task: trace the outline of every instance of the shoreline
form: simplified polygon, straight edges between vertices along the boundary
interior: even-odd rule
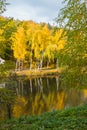
[[[35,69],[30,70],[26,69],[28,70],[23,70],[15,72],[14,74],[19,77],[24,76],[32,77],[33,76],[45,76],[58,75],[61,73],[61,69],[45,69],[37,70],[39,69],[35,70]]]

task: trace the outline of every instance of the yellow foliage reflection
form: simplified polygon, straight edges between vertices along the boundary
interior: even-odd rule
[[[14,104],[13,111],[13,115],[14,117],[18,117],[22,115],[26,115],[26,111],[25,110],[27,102],[27,101],[24,97],[20,96],[18,96],[16,100],[16,103]]]

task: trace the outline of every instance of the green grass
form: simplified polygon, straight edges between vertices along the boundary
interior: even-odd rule
[[[85,106],[81,106],[74,108],[68,108],[64,110],[58,111],[47,112],[39,116],[33,116],[25,117],[21,117],[18,119],[14,119],[2,121],[0,123],[0,130],[87,130],[87,105],[83,105]]]

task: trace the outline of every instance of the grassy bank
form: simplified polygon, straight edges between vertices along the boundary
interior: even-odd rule
[[[13,119],[0,122],[0,130],[87,130],[87,105],[83,105],[85,106],[82,106],[74,108],[68,108],[64,110],[58,111],[54,111],[45,113],[39,116],[33,116],[25,117],[21,117],[18,119]]]

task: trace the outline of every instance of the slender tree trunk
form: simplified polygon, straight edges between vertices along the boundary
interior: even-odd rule
[[[43,59],[41,59],[40,62],[40,69],[42,69]]]
[[[15,71],[20,71],[20,60],[17,59],[16,62],[16,66]]]
[[[50,60],[48,58],[47,63],[47,69],[49,66]]]
[[[20,59],[18,62],[18,71],[20,71]]]
[[[58,58],[57,57],[56,64],[56,68],[60,67],[59,66]]]
[[[38,87],[40,87],[40,82],[38,77],[37,79]]]
[[[38,61],[37,68],[39,71],[40,67],[40,61]]]
[[[35,85],[37,88],[37,81],[35,77]]]
[[[32,69],[33,59],[32,58],[33,54],[33,50],[31,48],[31,52],[30,61],[30,71]]]
[[[32,80],[30,78],[30,84],[31,94],[32,92]]]
[[[57,90],[58,92],[59,84],[59,78],[60,77],[56,76],[56,82]]]
[[[49,89],[49,79],[47,77],[47,86]]]
[[[18,96],[19,92],[18,87],[16,87],[16,93]]]
[[[15,71],[17,71],[18,67],[18,60],[16,60],[16,64]]]
[[[24,88],[23,90],[24,86],[23,88],[23,81],[21,79],[21,85],[22,95],[22,97],[24,93],[23,92]]]
[[[42,56],[40,62],[40,69],[42,69],[43,65],[43,61],[44,55],[44,51],[42,51]]]
[[[38,90],[37,78],[35,78],[35,82],[36,90],[37,92]]]
[[[37,91],[39,91],[38,79],[37,77],[36,79]]]
[[[21,92],[21,79],[19,79],[18,81],[18,85],[19,95]]]
[[[30,71],[32,68],[32,57],[30,60]]]
[[[36,65],[35,68],[36,66],[35,70],[38,70],[39,68],[39,61],[36,61]]]
[[[43,100],[44,98],[43,86],[42,78],[40,78],[40,89],[42,94]]]
[[[20,70],[24,69],[23,68],[23,60],[20,60]]]
[[[22,60],[18,60],[17,58],[16,63],[15,71],[19,71],[23,69],[23,58]]]

